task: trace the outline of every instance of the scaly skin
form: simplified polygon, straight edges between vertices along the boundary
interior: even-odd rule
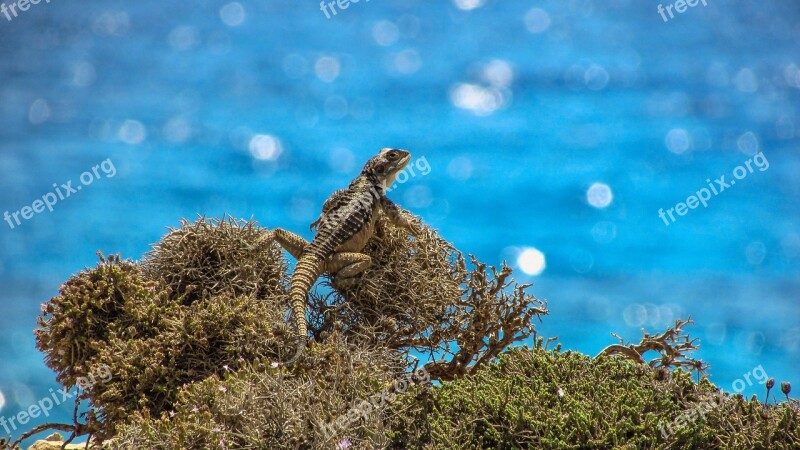
[[[356,281],[358,276],[371,265],[371,258],[361,252],[372,236],[377,218],[381,212],[392,222],[415,233],[417,227],[407,214],[386,196],[385,189],[392,185],[396,177],[410,161],[410,153],[403,150],[385,148],[367,162],[359,176],[352,181],[347,189],[337,191],[325,202],[320,218],[310,226],[318,231],[313,240],[309,243],[299,236],[282,229],[274,229],[273,235],[277,242],[298,260],[290,284],[291,307],[296,326],[298,345],[297,353],[288,363],[294,362],[303,354],[307,339],[307,325],[305,315],[305,307],[310,289],[323,272],[335,273],[340,282],[348,283]]]

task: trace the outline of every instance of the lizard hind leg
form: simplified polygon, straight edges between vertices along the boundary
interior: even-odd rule
[[[273,234],[274,238],[278,243],[280,245],[296,259],[299,259],[303,251],[309,244],[304,238],[296,234],[283,229],[278,228],[273,230]]]
[[[345,286],[352,286],[358,280],[358,276],[370,267],[372,263],[371,257],[365,254],[352,252],[343,252],[332,255],[326,262],[324,266],[325,271],[331,273],[335,273],[336,277],[336,283]]]

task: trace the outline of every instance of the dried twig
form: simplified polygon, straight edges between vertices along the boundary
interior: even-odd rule
[[[702,373],[708,368],[707,364],[700,360],[691,357],[686,354],[698,349],[697,338],[691,338],[688,332],[684,334],[683,327],[693,323],[690,317],[686,320],[676,320],[675,325],[659,335],[651,335],[642,330],[644,335],[639,344],[626,344],[622,338],[612,333],[615,338],[619,339],[620,343],[610,345],[602,350],[595,358],[602,356],[621,355],[638,363],[645,364],[655,368],[661,367],[684,368]],[[650,351],[657,351],[660,356],[649,361],[645,361],[644,354]]]

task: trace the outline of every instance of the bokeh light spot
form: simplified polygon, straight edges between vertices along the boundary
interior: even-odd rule
[[[711,345],[718,346],[723,345],[726,337],[727,332],[727,328],[725,324],[720,322],[716,322],[708,325],[705,330],[705,341]]]
[[[691,138],[687,130],[680,128],[670,129],[665,138],[665,145],[670,152],[677,154],[683,154],[691,148]]]
[[[199,33],[197,29],[191,26],[178,26],[171,31],[168,37],[168,41],[172,47],[178,50],[185,51],[190,49],[197,45],[199,41]]]
[[[263,134],[257,134],[252,137],[249,144],[249,151],[253,157],[259,160],[274,161],[282,154],[283,150],[282,145],[279,139],[271,135]]]
[[[28,118],[31,124],[37,125],[46,122],[50,118],[51,114],[51,110],[47,102],[43,99],[36,99],[29,108]]]
[[[529,32],[538,34],[547,30],[551,23],[550,15],[543,9],[536,7],[527,12],[524,19],[526,28]]]
[[[623,312],[623,318],[625,322],[628,326],[634,327],[638,327],[644,324],[647,320],[647,309],[643,305],[637,304],[632,304],[627,306]]]
[[[752,70],[748,68],[744,68],[737,73],[733,80],[734,84],[739,91],[745,93],[752,93],[756,92],[759,88],[759,84],[758,80],[756,76]]]
[[[69,79],[70,84],[81,87],[87,87],[94,83],[96,76],[95,68],[91,63],[85,62],[79,62],[71,66],[70,70]]]
[[[471,10],[479,8],[483,5],[485,0],[452,0],[457,8],[463,10]]]
[[[460,83],[451,90],[450,98],[452,103],[459,108],[471,111],[474,115],[483,116],[490,115],[503,106],[506,102],[503,94],[500,90],[493,88],[486,88],[479,85],[467,83]]]
[[[472,175],[474,168],[471,159],[465,156],[459,156],[450,161],[447,168],[448,174],[452,179],[461,181],[469,179]]]
[[[244,8],[240,2],[232,2],[221,7],[219,12],[222,22],[231,27],[236,27],[242,24],[246,18],[246,13]]]
[[[584,274],[590,271],[594,264],[594,259],[593,255],[589,252],[583,249],[579,249],[572,252],[570,256],[570,262],[571,266],[577,273]]]
[[[759,241],[754,241],[749,244],[746,248],[745,253],[746,258],[749,264],[756,266],[761,264],[764,262],[767,252],[766,246],[763,242]]]
[[[373,38],[378,45],[385,46],[390,46],[395,43],[396,43],[399,37],[399,29],[395,24],[389,21],[382,20],[377,22],[373,27],[372,32]]]
[[[315,72],[318,78],[323,81],[328,83],[332,82],[338,78],[340,74],[340,62],[336,57],[325,56],[318,59],[315,64]]]
[[[426,208],[430,206],[433,200],[433,197],[430,188],[424,185],[416,185],[408,188],[403,197],[404,203],[413,208]]]
[[[517,264],[522,271],[528,275],[539,275],[546,269],[546,259],[544,254],[536,248],[529,247],[524,249],[519,255],[517,259]]]
[[[179,117],[176,117],[171,119],[164,125],[163,132],[165,138],[169,141],[175,143],[179,143],[187,141],[191,137],[192,131],[191,126],[187,120]]]
[[[752,131],[748,131],[740,136],[737,140],[737,148],[743,153],[750,155],[755,155],[759,150],[759,141],[756,135]]]
[[[591,90],[598,91],[604,89],[607,85],[610,79],[608,72],[601,66],[594,64],[589,67],[584,74],[586,86]]]
[[[598,243],[602,244],[606,244],[612,242],[616,238],[617,234],[617,229],[616,225],[612,222],[606,221],[602,221],[595,224],[592,228],[591,233],[594,240]]]
[[[513,68],[508,61],[496,59],[489,62],[483,69],[483,76],[486,81],[493,86],[499,88],[504,88],[510,85],[513,80],[514,74]]]
[[[417,51],[413,49],[407,49],[393,55],[393,65],[395,70],[401,74],[408,75],[415,73],[421,68],[422,64],[421,58]]]
[[[147,136],[146,128],[141,122],[129,119],[124,121],[120,127],[118,133],[118,137],[122,142],[133,145],[139,144],[145,140]]]
[[[613,194],[611,189],[607,184],[601,183],[593,183],[587,191],[587,200],[590,205],[596,208],[605,208],[611,204],[613,200]]]

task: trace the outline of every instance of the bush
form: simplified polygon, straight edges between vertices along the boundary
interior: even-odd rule
[[[539,337],[535,349],[518,348],[501,355],[514,343],[535,335],[534,321],[549,312],[528,290],[529,286],[515,284],[506,265],[496,269],[470,257],[470,261],[427,226],[414,238],[381,218],[365,251],[374,263],[354,286],[340,286],[336,274],[324,274],[323,288],[310,293],[309,317],[314,338],[305,357],[289,367],[279,364],[295,351],[295,335],[289,317],[287,261],[268,231],[249,221],[199,219],[170,231],[139,264],[113,255],[68,280],[43,308],[36,343],[61,384],[86,387],[78,400],[88,400],[90,408],[83,423],[56,427],[75,436],[90,434],[106,448],[125,449],[292,448],[500,449],[667,448],[796,448],[800,443],[800,415],[795,401],[775,406],[722,395],[704,378],[697,384],[679,367],[701,371],[707,367],[687,354],[697,348],[680,321],[664,334],[646,335],[640,345],[613,344],[594,359],[577,353],[544,350]],[[663,433],[659,429],[711,398],[723,398],[701,417]],[[406,386],[414,352],[432,357],[420,370],[426,375],[421,384]],[[101,369],[110,376],[82,386]],[[660,357],[647,363],[643,353],[656,350]]]
[[[159,417],[138,413],[125,424],[108,448],[123,450],[134,448],[163,449],[258,448],[268,449],[291,448],[333,448],[336,442],[347,439],[359,448],[372,448],[386,438],[380,433],[381,419],[372,416],[368,422],[357,420],[340,432],[334,432],[332,424],[351,409],[380,390],[403,370],[404,365],[394,353],[383,350],[358,349],[338,341],[331,344],[320,344],[310,351],[304,367],[295,366],[287,367],[262,364],[247,367],[184,386],[181,390],[173,410],[163,412]]]
[[[61,287],[60,294],[45,305],[36,331],[37,347],[44,352],[47,364],[57,372],[57,380],[67,387],[73,386],[83,377],[93,375],[101,368],[110,372],[110,380],[94,384],[80,396],[89,400],[103,422],[102,433],[112,433],[115,424],[123,422],[135,411],[156,415],[172,408],[180,389],[185,385],[224,373],[223,367],[237,368],[254,361],[282,358],[292,340],[292,329],[283,321],[286,310],[285,262],[274,244],[256,239],[264,234],[252,224],[221,221],[210,224],[202,220],[170,232],[149,256],[144,266],[115,257],[103,258],[96,268],[80,272]]]
[[[391,422],[392,448],[401,449],[658,449],[671,448],[694,449],[792,449],[800,445],[800,411],[796,402],[771,405],[722,393],[705,378],[695,384],[690,373],[679,370],[668,373],[666,380],[662,370],[615,357],[591,358],[580,353],[548,351],[539,345],[535,348],[515,348],[475,374],[430,390],[423,398],[408,396],[393,406],[401,420]]]
[[[162,280],[171,293],[171,298],[178,299],[187,304],[222,294],[233,296],[249,296],[260,299],[276,299],[287,294],[288,278],[286,261],[279,246],[266,238],[267,230],[258,227],[256,223],[228,218],[208,221],[201,217],[195,222],[182,221],[180,228],[173,229],[157,243],[145,257],[141,264],[144,273],[152,280]]]

